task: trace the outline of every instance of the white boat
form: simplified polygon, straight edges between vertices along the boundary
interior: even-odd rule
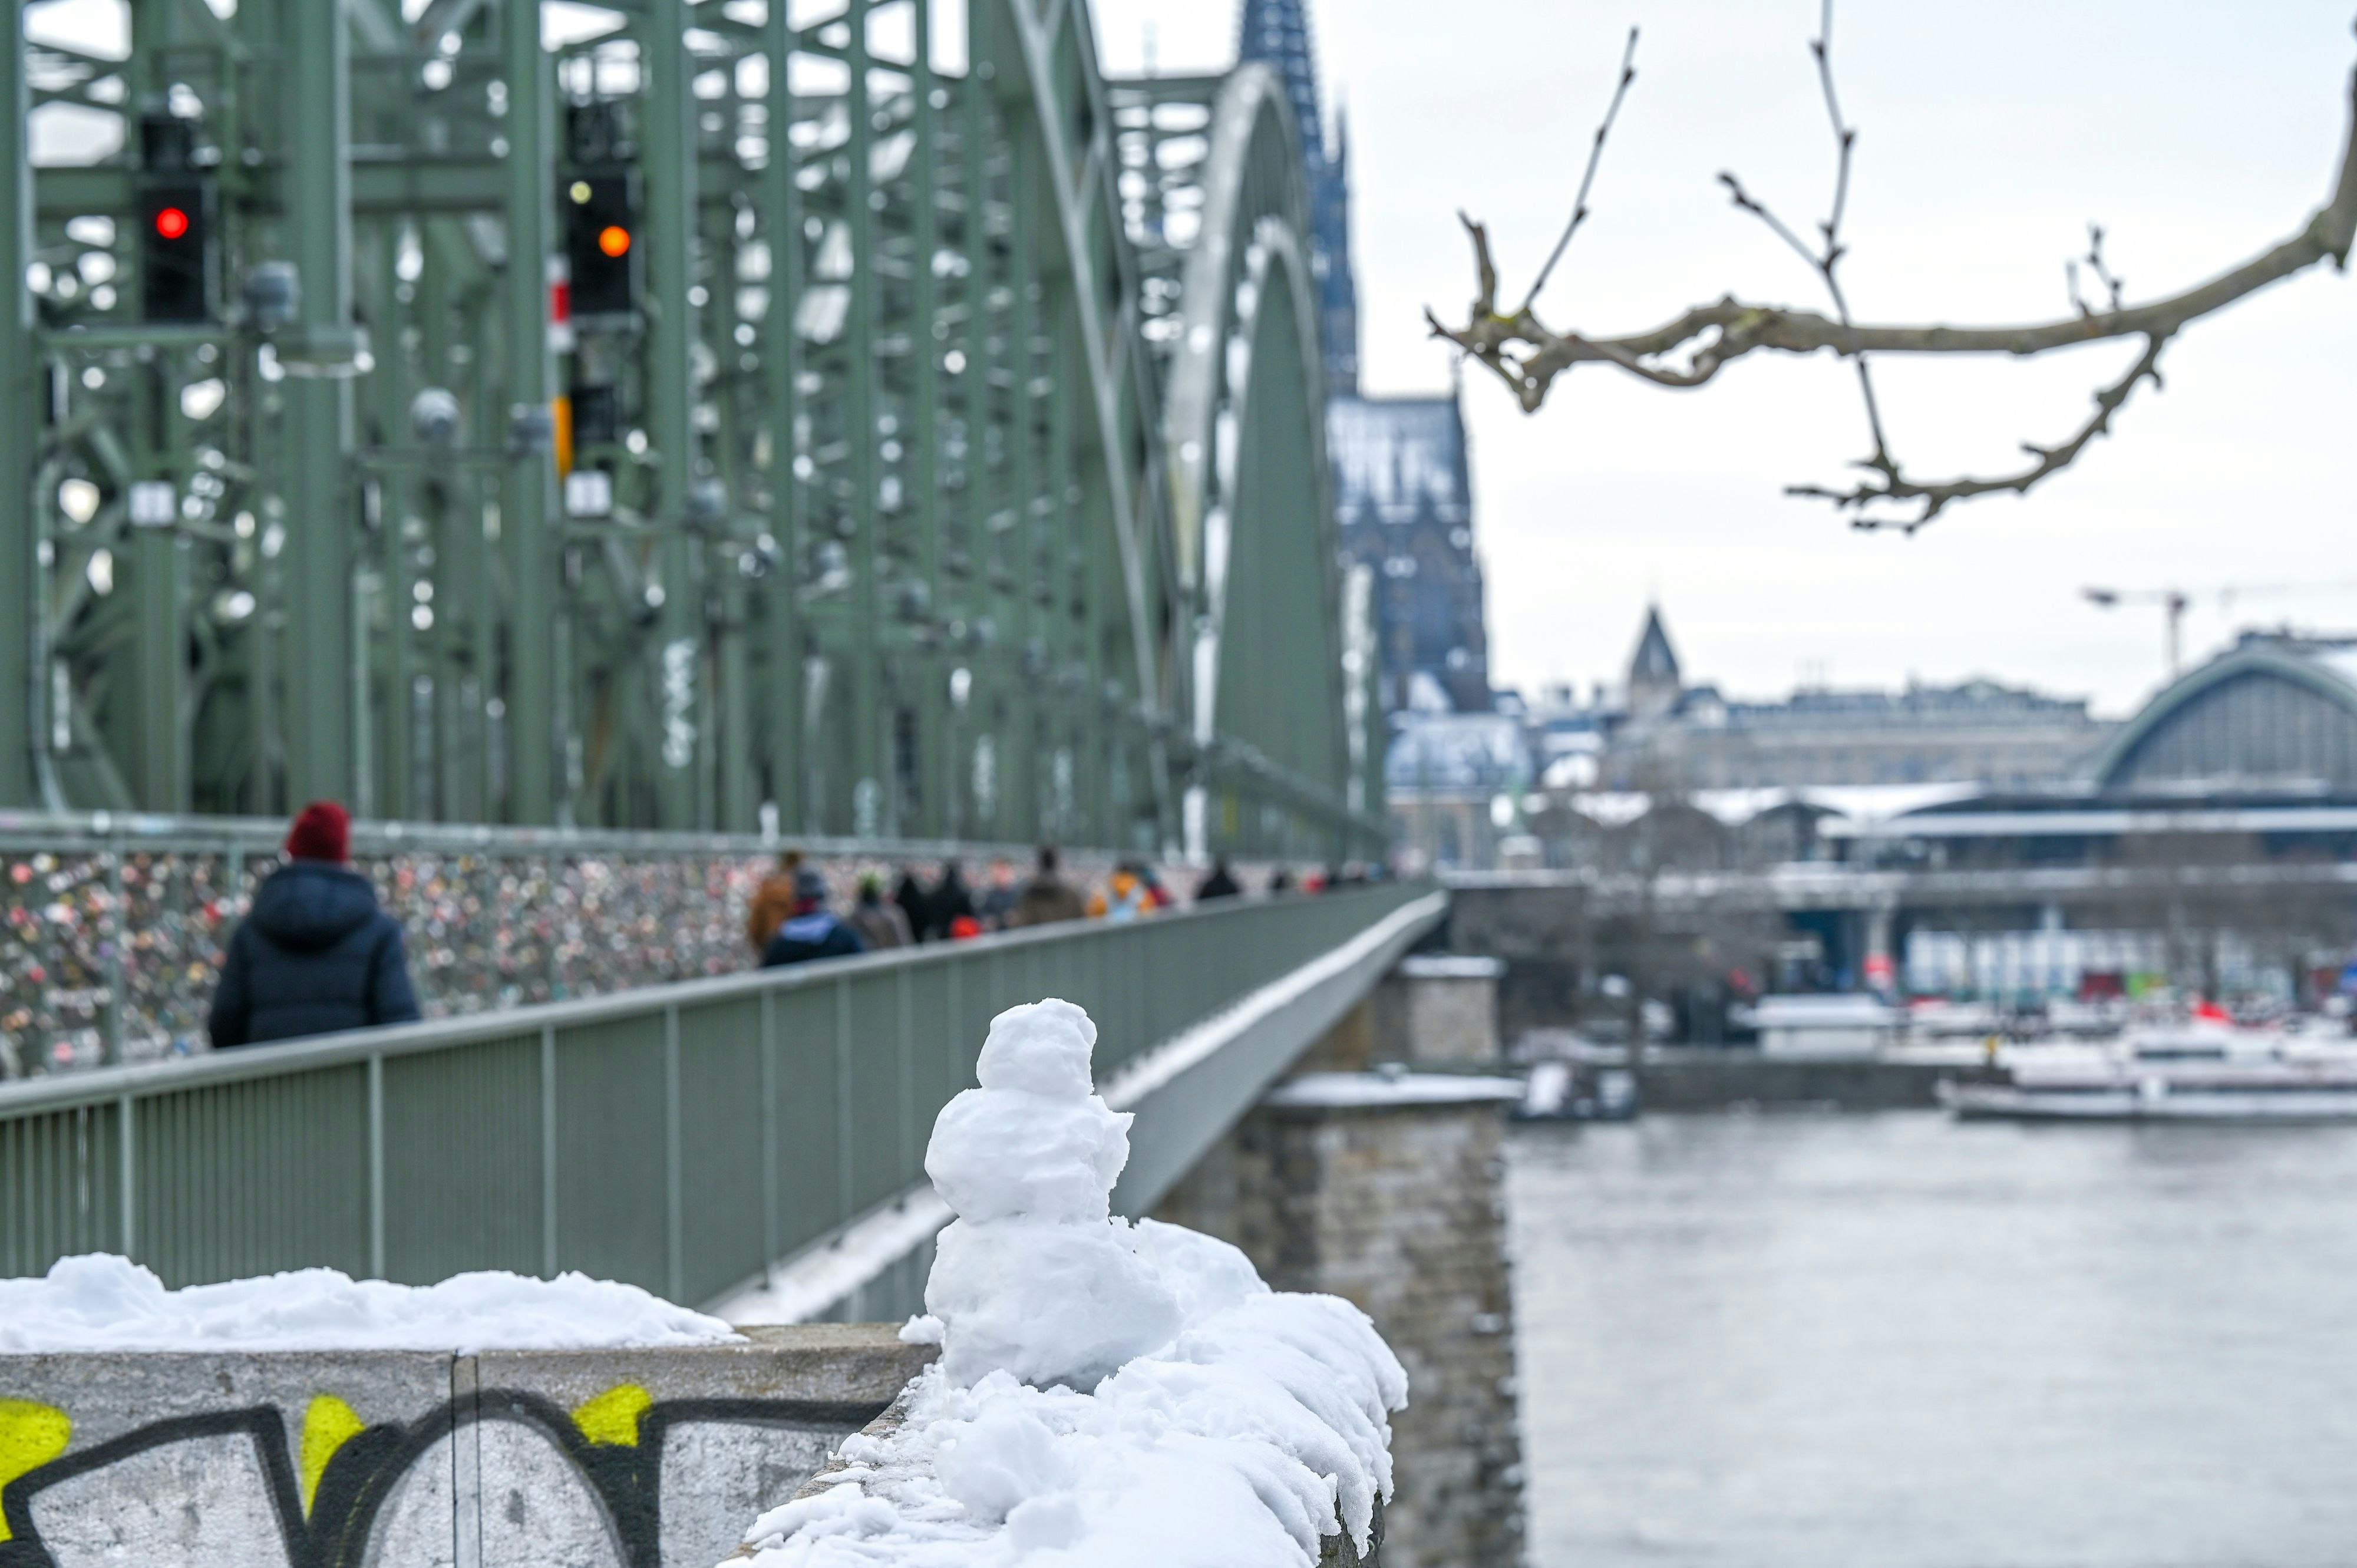
[[[2325,1045],[2254,1032],[2200,1026],[2190,1028],[2133,1032],[2104,1056],[2041,1061],[2019,1054],[2012,1058],[2006,1082],[1943,1082],[1940,1097],[1959,1118],[2063,1121],[2307,1122],[2357,1120],[2357,1053],[2345,1045]]]

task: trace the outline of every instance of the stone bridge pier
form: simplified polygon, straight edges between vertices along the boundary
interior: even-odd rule
[[[1276,1086],[1163,1197],[1156,1217],[1222,1237],[1243,1249],[1273,1288],[1337,1294],[1365,1309],[1410,1373],[1410,1406],[1394,1419],[1394,1498],[1385,1511],[1381,1557],[1385,1568],[1509,1568],[1523,1562],[1522,1472],[1510,1267],[1505,1240],[1502,1148],[1503,1102],[1519,1092],[1515,1081],[1482,1072],[1501,1060],[1495,1010],[1501,965],[1489,959],[1411,955],[1326,1033],[1290,1077]]]

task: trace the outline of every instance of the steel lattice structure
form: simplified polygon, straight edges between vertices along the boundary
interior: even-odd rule
[[[1086,8],[1057,0],[848,0],[811,17],[781,0],[643,0],[550,48],[540,0],[130,0],[127,57],[45,30],[40,4],[0,0],[9,37],[0,162],[6,263],[23,279],[0,328],[0,806],[267,813],[323,795],[386,819],[806,832],[1336,856],[1379,852],[1383,835],[1366,588],[1337,565],[1301,156],[1280,85],[1259,65],[1220,78],[1108,82],[1098,74]],[[565,209],[600,169],[635,188],[630,308],[551,324]],[[202,320],[153,320],[139,242],[160,179],[201,191],[211,291]],[[91,152],[42,150],[79,128]]]

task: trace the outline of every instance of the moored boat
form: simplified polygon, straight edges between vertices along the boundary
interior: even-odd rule
[[[2007,1082],[1942,1083],[1941,1098],[1959,1118],[2060,1121],[2305,1122],[2357,1120],[2357,1054],[2344,1046],[2320,1046],[2249,1031],[2200,1028],[2133,1034],[2107,1057],[2044,1062],[2016,1058]]]

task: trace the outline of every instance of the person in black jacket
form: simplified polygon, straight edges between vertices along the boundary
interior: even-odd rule
[[[1241,896],[1242,888],[1234,877],[1225,856],[1216,857],[1212,870],[1198,886],[1195,893],[1195,901],[1199,903]]]
[[[892,899],[907,918],[914,941],[922,942],[931,940],[929,899],[914,870],[904,866],[895,887]]]
[[[926,897],[926,940],[946,940],[951,939],[953,926],[961,918],[973,919],[976,914],[975,905],[958,862],[952,860],[945,862],[939,882]]]
[[[219,1049],[417,1020],[420,1015],[408,974],[402,929],[379,905],[370,882],[349,865],[349,817],[339,804],[325,800],[308,805],[296,819],[285,845],[290,860],[264,880],[230,943],[208,1021],[213,1047]]]
[[[855,955],[867,950],[856,932],[826,908],[827,890],[823,877],[815,867],[804,865],[796,874],[794,911],[779,929],[763,952],[761,967],[779,967],[823,959]]]

